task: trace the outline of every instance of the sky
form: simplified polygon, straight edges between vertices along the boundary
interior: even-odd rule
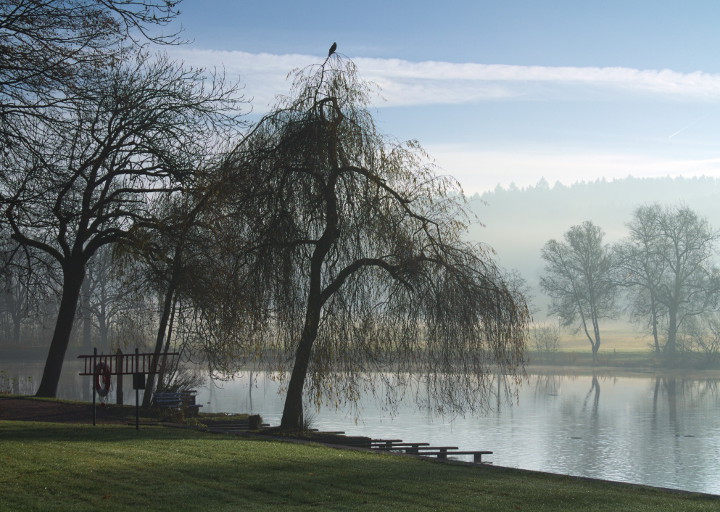
[[[593,0],[490,0],[427,2],[396,0],[350,2],[339,0],[242,2],[235,0],[184,0],[180,6],[184,37],[192,42],[168,51],[189,65],[224,69],[229,78],[239,80],[255,114],[269,110],[277,95],[289,92],[288,71],[323,61],[331,44],[337,41],[339,54],[354,61],[361,77],[379,85],[382,95],[373,101],[372,110],[380,129],[392,138],[418,140],[446,173],[458,179],[467,194],[482,193],[498,186],[532,186],[542,178],[550,184],[628,177],[720,175],[720,2],[716,0]]]

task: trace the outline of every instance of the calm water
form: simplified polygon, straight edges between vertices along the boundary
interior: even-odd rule
[[[322,430],[342,430],[349,434],[457,446],[464,450],[491,450],[495,453],[486,459],[498,465],[720,494],[720,398],[717,393],[720,381],[646,377],[532,376],[519,392],[519,402],[511,406],[501,403],[498,410],[466,417],[439,417],[418,410],[414,405],[403,405],[392,415],[378,407],[372,400],[362,400],[359,420],[352,410],[322,409],[316,413],[312,423]],[[224,383],[222,388],[211,386],[203,391],[201,398],[207,411],[248,411],[259,413],[271,424],[279,423],[283,398],[277,394],[278,384],[262,374],[255,376],[255,386],[249,386],[250,374],[241,374],[236,381]]]
[[[314,414],[313,425],[322,430],[341,430],[349,434],[457,446],[464,450],[492,450],[494,454],[485,458],[497,465],[720,494],[720,380],[646,377],[531,376],[520,390],[518,403],[511,406],[503,402],[495,411],[461,417],[444,417],[417,410],[414,404],[402,404],[392,415],[370,399],[361,399],[358,418],[355,410],[324,408]],[[278,394],[279,385],[265,373],[239,373],[233,381],[200,387],[198,399],[205,412],[258,412],[269,424],[279,424],[284,396]],[[64,373],[61,397],[87,399],[90,378],[79,377],[68,367]],[[40,370],[32,367],[10,368],[0,366],[0,378],[12,378],[13,372],[22,372],[20,392],[30,392],[34,379],[26,379]],[[135,403],[133,394],[125,403]]]

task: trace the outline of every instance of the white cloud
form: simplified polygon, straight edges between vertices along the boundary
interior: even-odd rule
[[[433,61],[415,62],[393,59],[357,58],[355,61],[363,78],[380,85],[385,102],[378,101],[378,106],[446,104],[458,104],[505,98],[560,99],[570,96],[593,94],[598,92],[655,94],[681,99],[720,100],[720,76],[701,72],[681,73],[669,70],[644,70],[625,68],[520,66],[438,62]],[[191,65],[224,68],[230,76],[237,77],[246,85],[245,94],[253,98],[256,109],[263,110],[273,103],[276,95],[286,93],[289,87],[286,74],[293,69],[317,63],[322,59],[316,56],[293,54],[280,55],[182,48],[173,48],[171,54]]]

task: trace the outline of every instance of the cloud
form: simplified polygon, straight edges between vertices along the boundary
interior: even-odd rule
[[[380,85],[382,97],[376,100],[376,106],[401,106],[443,104],[461,104],[500,99],[558,100],[599,95],[650,94],[681,100],[720,101],[720,76],[701,72],[681,73],[669,70],[644,70],[620,67],[557,67],[438,62],[434,61],[417,62],[395,59],[357,58],[355,62],[363,78]],[[246,95],[252,98],[256,109],[264,110],[274,103],[277,95],[286,93],[290,87],[286,75],[293,69],[317,63],[322,59],[316,56],[293,54],[255,54],[239,51],[200,50],[183,47],[170,49],[173,55],[191,65],[212,68],[224,68],[229,76],[238,78],[245,86]]]

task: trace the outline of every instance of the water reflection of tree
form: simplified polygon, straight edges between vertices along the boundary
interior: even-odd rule
[[[503,403],[506,405],[519,404],[519,395],[515,380],[509,375],[501,373],[495,373],[496,388],[493,392],[495,395],[496,400],[495,407],[496,413],[500,413]]]
[[[690,403],[693,404],[706,401],[708,399],[717,399],[718,395],[718,391],[720,383],[720,379],[691,380],[689,379],[680,379],[680,390],[685,400]]]
[[[647,443],[647,449],[638,451],[638,459],[647,467],[662,466],[674,470],[677,481],[692,482],[714,480],[717,469],[717,460],[713,446],[712,428],[709,424],[707,412],[717,410],[720,379],[701,379],[681,378],[673,376],[659,376],[654,379],[650,424],[652,429],[641,438],[641,443]],[[662,450],[650,445],[662,442]]]
[[[561,378],[566,378],[556,375],[538,375],[535,381],[534,392],[534,398],[550,396],[557,396],[559,393]]]
[[[657,422],[659,415],[659,409],[658,405],[661,394],[663,394],[667,397],[667,401],[669,408],[669,416],[672,426],[675,427],[677,418],[677,387],[676,378],[657,377],[655,384],[653,396],[653,418],[654,422]]]
[[[599,380],[596,374],[592,376],[591,387],[587,394],[583,402],[583,411],[587,410],[588,400],[593,396],[591,415],[593,419],[597,419],[598,415],[600,398],[600,389]]]
[[[720,385],[720,379],[706,379],[700,380],[671,377],[656,377],[653,393],[652,409],[653,419],[657,421],[660,411],[660,399],[665,396],[668,407],[668,414],[672,427],[677,429],[678,411],[678,403],[684,408],[690,409],[701,406],[711,400],[718,400]]]

